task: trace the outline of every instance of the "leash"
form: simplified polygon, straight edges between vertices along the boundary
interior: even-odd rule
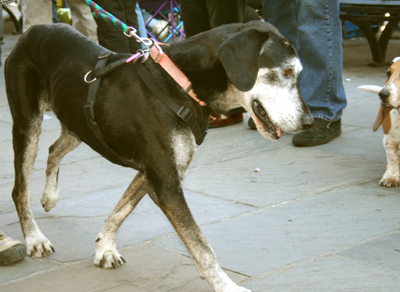
[[[93,1],[91,0],[80,0],[84,3],[90,7],[92,11],[93,17],[97,18],[101,18],[104,20],[113,24],[121,30],[122,30],[124,34],[128,37],[133,37],[135,38],[137,42],[143,43],[148,50],[155,42],[154,40],[146,38],[142,38],[138,35],[136,34],[137,30],[133,27],[127,25],[121,21],[116,17],[110,13],[105,10]]]

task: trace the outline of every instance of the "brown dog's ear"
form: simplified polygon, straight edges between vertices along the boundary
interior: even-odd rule
[[[235,87],[241,91],[248,91],[252,89],[256,81],[260,60],[260,53],[262,45],[269,38],[267,33],[260,34],[258,33],[251,34],[242,32],[238,32],[231,35],[221,44],[217,50],[218,55],[229,79]]]
[[[377,117],[373,126],[373,131],[376,131],[380,126],[392,109],[392,108],[383,107],[381,104]]]

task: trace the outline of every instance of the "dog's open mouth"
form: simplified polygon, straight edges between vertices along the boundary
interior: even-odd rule
[[[271,137],[272,138],[277,140],[282,137],[282,132],[271,120],[268,115],[266,110],[265,109],[261,104],[261,103],[256,100],[253,100],[252,105],[252,109],[256,117],[256,121],[255,122],[259,130],[261,126],[262,127],[261,129],[265,130]]]

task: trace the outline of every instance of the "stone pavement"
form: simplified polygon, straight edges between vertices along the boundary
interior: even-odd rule
[[[400,290],[400,188],[381,188],[378,183],[385,170],[386,160],[382,142],[382,130],[371,131],[379,104],[377,96],[357,89],[360,84],[383,85],[387,67],[368,67],[371,57],[366,39],[358,38],[344,41],[344,82],[349,104],[343,115],[343,135],[329,144],[311,148],[297,148],[291,145],[291,135],[286,134],[276,143],[264,139],[244,123],[221,129],[211,129],[205,143],[200,147],[190,168],[184,186],[187,199],[196,219],[216,252],[220,263],[234,281],[254,291],[288,292],[293,291],[333,291],[393,292]],[[104,291],[186,291],[190,292],[211,291],[209,284],[200,278],[187,252],[163,214],[148,197],[144,198],[122,226],[117,239],[117,246],[128,262],[123,267],[113,270],[102,270],[93,265],[94,241],[106,218],[134,176],[135,171],[113,165],[84,145],[67,155],[62,163],[59,182],[60,198],[56,208],[47,213],[42,208],[39,201],[44,185],[47,150],[59,135],[59,124],[50,112],[44,121],[37,160],[34,169],[31,188],[33,210],[42,231],[53,243],[57,252],[46,258],[40,259],[28,257],[14,265],[0,267],[0,291],[73,291],[77,292]],[[12,122],[5,94],[4,78],[0,75],[0,229],[10,236],[22,240],[22,234],[11,196],[13,181],[13,155],[11,135]],[[2,62],[6,58],[18,36],[6,34],[3,49]],[[391,60],[400,50],[400,40],[391,40],[386,60]]]

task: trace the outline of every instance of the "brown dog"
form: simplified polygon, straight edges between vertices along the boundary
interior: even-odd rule
[[[371,92],[376,93],[380,96],[381,104],[378,115],[374,124],[373,129],[375,131],[382,125],[384,133],[383,143],[387,157],[387,169],[380,182],[380,186],[391,187],[395,187],[399,186],[400,175],[399,170],[399,156],[400,134],[400,116],[399,112],[400,102],[400,57],[396,57],[387,72],[388,78],[384,86],[383,87],[367,85],[368,86],[361,86],[358,88]]]

